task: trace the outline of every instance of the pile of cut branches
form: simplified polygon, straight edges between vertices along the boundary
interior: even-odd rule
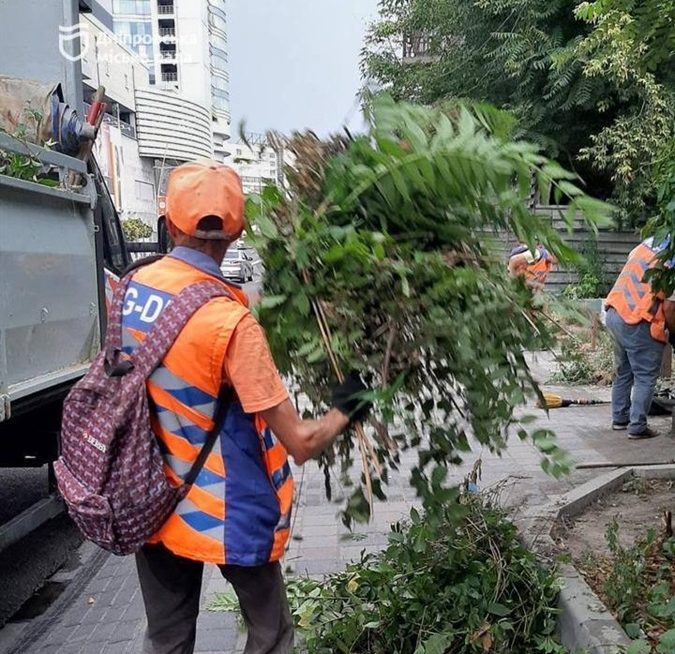
[[[573,183],[575,177],[541,155],[535,145],[510,140],[511,117],[490,107],[460,104],[434,109],[397,103],[385,98],[374,101],[368,134],[340,136],[323,142],[310,133],[292,135],[286,146],[296,157],[286,194],[271,186],[247,201],[250,237],[258,248],[266,270],[264,297],[258,311],[280,370],[293,377],[316,409],[329,405],[330,389],[345,371],[357,370],[369,385],[376,410],[366,426],[343,438],[321,459],[327,474],[339,462],[344,485],[356,454],[361,460],[362,475],[348,502],[345,519],[367,519],[374,495],[384,499],[389,470],[397,466],[400,448],[416,447],[420,460],[410,479],[428,508],[450,497],[446,481],[449,466],[460,463],[473,441],[492,451],[501,451],[510,432],[533,440],[541,451],[545,468],[558,475],[570,464],[550,432],[539,430],[528,435],[513,411],[538,391],[524,358],[525,350],[551,347],[553,338],[549,326],[536,311],[537,300],[521,281],[509,279],[495,243],[509,231],[533,247],[539,239],[563,264],[579,260],[550,224],[526,208],[533,179],[547,198],[552,186],[555,198],[570,205],[564,216],[570,226],[579,211],[593,227],[606,218],[608,206],[588,197]]]
[[[566,651],[556,640],[558,580],[556,574],[539,566],[534,555],[520,543],[516,528],[503,512],[472,494],[458,516],[457,509],[438,515],[438,521],[412,511],[410,522],[393,524],[388,547],[378,554],[363,556],[360,562],[349,565],[345,571],[329,575],[320,580],[305,578],[287,580],[291,609],[307,649],[314,654],[345,652],[356,654],[442,654],[516,653],[562,654]]]

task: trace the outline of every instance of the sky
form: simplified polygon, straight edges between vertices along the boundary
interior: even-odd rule
[[[230,90],[233,134],[235,139],[241,119],[246,120],[246,131],[264,133],[268,128],[287,133],[294,129],[311,128],[321,136],[339,130],[347,118],[352,129],[361,126],[361,117],[355,102],[356,95],[361,86],[359,60],[367,25],[377,16],[377,0],[228,0],[228,13],[231,85]]]

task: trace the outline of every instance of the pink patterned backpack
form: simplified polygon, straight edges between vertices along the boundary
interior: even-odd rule
[[[199,456],[179,487],[173,487],[166,477],[158,441],[151,427],[146,385],[146,380],[158,366],[191,316],[211,299],[229,295],[224,287],[214,282],[203,282],[189,286],[171,301],[156,321],[152,330],[130,357],[122,354],[122,306],[131,277],[129,273],[121,282],[114,295],[104,348],[96,358],[86,376],[75,385],[65,400],[61,436],[61,455],[54,465],[58,486],[72,518],[86,538],[117,555],[130,554],[138,550],[164,523],[200,472],[216,440],[229,403],[222,397],[218,404],[214,428],[209,434]]]

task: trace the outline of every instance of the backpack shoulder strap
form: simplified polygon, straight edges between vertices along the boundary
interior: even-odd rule
[[[135,369],[147,379],[162,360],[178,336],[189,320],[198,310],[212,299],[219,297],[228,297],[235,300],[223,285],[213,282],[199,282],[183,289],[164,309],[155,323],[153,328],[134,352],[131,358]]]
[[[155,256],[142,259],[130,265],[121,277],[117,287],[114,292],[111,302],[110,312],[108,317],[104,348],[108,357],[112,360],[114,351],[121,351],[122,343],[122,314],[127,290],[134,273],[139,269],[164,257],[162,256]]]

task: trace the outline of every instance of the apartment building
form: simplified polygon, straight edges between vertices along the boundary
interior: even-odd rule
[[[112,0],[113,24],[116,35],[127,43],[147,63],[150,73],[149,80],[152,90],[172,93],[203,108],[210,115],[212,142],[211,156],[224,157],[224,144],[230,136],[229,71],[226,0]]]

